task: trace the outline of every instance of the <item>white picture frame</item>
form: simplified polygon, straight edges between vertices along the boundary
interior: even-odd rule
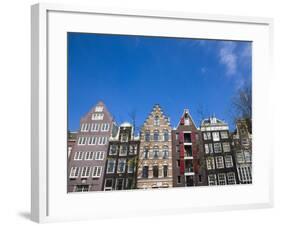
[[[132,215],[152,215],[182,213],[198,211],[222,210],[273,207],[273,174],[272,145],[270,135],[262,132],[270,129],[272,118],[272,104],[270,100],[271,95],[272,59],[273,42],[272,37],[273,23],[272,19],[264,18],[217,15],[193,14],[182,12],[171,12],[117,9],[102,9],[51,4],[37,4],[32,6],[31,18],[32,26],[31,36],[32,50],[32,91],[31,128],[32,132],[31,153],[31,219],[37,222],[47,222],[65,220],[97,219],[111,217],[124,217],[128,214]],[[66,151],[61,151],[54,160],[54,147],[58,147],[58,150],[66,150],[66,139],[58,140],[66,137],[66,93],[66,64],[66,40],[64,35],[66,31],[121,34],[152,35],[214,39],[248,40],[254,42],[253,53],[253,104],[254,108],[253,119],[253,151],[253,175],[254,179],[252,185],[234,186],[215,188],[208,187],[184,189],[183,188],[157,191],[128,191],[113,193],[66,194]],[[131,208],[124,213],[121,208],[126,208],[126,203],[133,199],[139,204]],[[58,116],[54,117],[54,108],[59,112]],[[110,199],[119,205],[113,203],[108,209]],[[154,200],[154,205],[150,205],[147,200]],[[176,202],[181,199],[185,204]],[[267,118],[266,124],[262,118]],[[165,195],[165,201],[160,200]],[[98,26],[97,20],[102,26]],[[135,23],[139,26],[131,26]],[[117,21],[120,26],[116,26]],[[97,205],[92,205],[93,201]]]

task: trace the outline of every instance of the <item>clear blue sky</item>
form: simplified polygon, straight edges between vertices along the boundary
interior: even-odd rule
[[[172,125],[176,126],[184,108],[188,108],[198,127],[202,116],[201,111],[205,116],[213,114],[217,117],[228,122],[233,130],[231,101],[236,91],[245,84],[251,84],[252,65],[252,47],[251,42],[190,39],[182,38],[148,37],[75,33],[68,33],[68,126],[71,131],[78,129],[80,118],[86,114],[99,100],[103,101],[118,123],[130,120],[129,113],[135,110],[137,114],[137,125],[141,126],[155,103],[160,104],[167,116],[171,118]]]

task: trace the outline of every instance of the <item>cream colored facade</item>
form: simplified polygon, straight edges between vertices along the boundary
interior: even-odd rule
[[[139,160],[138,167],[137,184],[137,188],[143,189],[150,188],[158,188],[171,187],[173,186],[172,171],[172,141],[170,121],[163,113],[161,108],[159,105],[155,105],[146,120],[141,130],[140,145]]]

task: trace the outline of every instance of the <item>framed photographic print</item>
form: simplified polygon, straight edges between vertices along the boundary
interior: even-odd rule
[[[180,12],[160,12],[154,11],[97,9],[47,4],[32,5],[32,190],[31,213],[33,221],[44,222],[62,220],[93,219],[142,215],[185,213],[197,211],[270,207],[273,199],[272,184],[272,147],[270,134],[263,131],[270,130],[271,113],[270,90],[271,81],[272,31],[272,19],[260,18],[191,14]]]

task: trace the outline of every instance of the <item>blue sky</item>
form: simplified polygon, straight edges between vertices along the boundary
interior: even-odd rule
[[[230,124],[231,129],[233,129],[233,113],[231,101],[237,90],[247,84],[251,84],[252,64],[252,42],[208,40],[176,38],[110,35],[75,33],[68,33],[68,126],[70,131],[78,130],[80,118],[86,114],[99,100],[103,101],[118,123],[125,121],[130,121],[129,113],[136,110],[136,125],[141,126],[155,103],[160,104],[166,115],[170,117],[172,125],[176,126],[184,109],[188,108],[198,127],[203,116],[214,115]]]

